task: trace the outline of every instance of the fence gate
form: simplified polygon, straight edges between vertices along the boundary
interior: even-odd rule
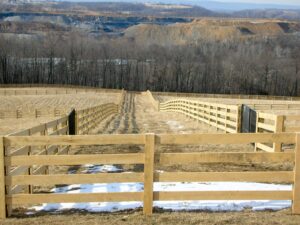
[[[242,120],[241,128],[241,132],[244,133],[255,133],[256,131],[256,119],[257,115],[256,111],[252,109],[246,105],[242,105],[242,116],[241,120]]]

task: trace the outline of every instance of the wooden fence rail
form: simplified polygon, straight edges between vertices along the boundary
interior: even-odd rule
[[[292,132],[300,132],[300,116],[298,115],[278,115],[266,113],[258,112],[257,115],[256,129],[256,133],[271,133]],[[274,142],[276,143],[256,143],[255,148],[255,150],[261,150],[271,152],[278,152],[282,151],[282,143],[278,143]]]
[[[7,135],[7,137],[30,136],[48,136],[67,135],[69,130],[68,123],[68,116],[65,116],[58,119],[27,129]],[[45,156],[64,154],[68,152],[70,146],[61,146],[50,144],[52,145],[46,145],[35,147],[25,145],[17,147],[10,147],[4,148],[5,152],[5,156],[10,157],[10,156],[39,155],[47,155]],[[26,166],[9,166],[5,167],[5,173],[7,176],[22,175],[29,175],[48,174],[48,166],[44,165],[30,165]],[[6,193],[11,194],[15,194],[20,193],[24,191],[28,193],[33,193],[32,185],[14,185],[6,184]],[[8,206],[9,213],[11,210]]]
[[[196,93],[190,93],[172,92],[151,92],[155,95],[167,96],[180,97],[190,97],[209,98],[222,98],[241,99],[252,99],[271,100],[282,100],[299,101],[300,99],[300,97],[284,96],[279,96],[259,95],[247,95],[227,94],[216,94]]]
[[[87,93],[118,93],[122,92],[122,90],[116,89],[107,89],[91,87],[78,86],[68,85],[57,85],[43,84],[39,85],[37,84],[29,85],[31,84],[26,85],[26,84],[19,85],[15,84],[16,85],[0,85],[0,95],[8,96],[15,95],[55,95],[66,94]]]
[[[97,106],[75,111],[75,133],[78,134],[87,134],[93,129],[98,126],[100,122],[112,115],[117,114],[122,106],[126,93],[126,91],[122,90],[118,99],[118,103],[117,104],[113,103],[102,104]]]
[[[57,108],[49,109],[49,107],[47,108],[36,109],[26,110],[0,110],[0,119],[11,119],[30,118],[50,117],[61,117],[69,113],[68,110],[61,108]]]
[[[247,106],[248,106],[256,110],[296,110],[300,109],[300,104],[285,102],[287,103],[282,103],[280,104],[271,102],[262,104],[264,103],[248,104],[247,102]]]
[[[290,133],[279,133],[277,134],[160,134],[102,135],[54,136],[9,136],[0,138],[0,149],[2,153],[0,159],[0,215],[3,219],[6,215],[5,209],[28,204],[80,202],[103,202],[142,201],[144,214],[152,215],[153,201],[186,200],[293,200],[292,211],[296,214],[300,214],[300,134]],[[4,193],[4,185],[41,185],[99,183],[99,179],[105,183],[128,182],[144,182],[144,188],[142,192],[90,193],[69,194],[65,193],[56,194]],[[266,191],[178,191],[153,191],[153,182],[205,182],[226,181],[261,182],[293,183],[293,191],[280,191],[276,190]],[[73,155],[46,156],[42,155],[8,155],[3,153],[10,147],[25,146],[68,145],[74,146],[93,145],[121,145],[144,145],[144,151],[140,153]],[[124,173],[72,174],[52,174],[40,175],[28,174],[24,175],[14,174],[8,174],[4,175],[3,168],[21,166],[45,165],[58,166],[84,165],[85,164],[144,164],[144,172]],[[246,144],[255,142],[279,142],[297,144],[294,152],[267,153],[263,152],[219,152],[169,153],[155,153],[155,146],[160,145],[189,145],[212,144]],[[166,164],[213,163],[266,163],[276,163],[295,162],[294,171],[217,172],[169,172],[159,173],[154,170],[155,164]]]
[[[160,111],[180,112],[191,118],[201,121],[207,124],[229,133],[239,133],[240,129],[241,106],[220,104],[216,103],[205,102],[188,100],[184,99],[178,99],[160,103]]]
[[[76,111],[75,122],[75,130],[76,134],[87,134],[93,129],[98,126],[99,123],[108,117],[114,114],[118,113],[118,105],[113,103],[106,103],[108,104],[104,104],[97,106],[81,110]]]

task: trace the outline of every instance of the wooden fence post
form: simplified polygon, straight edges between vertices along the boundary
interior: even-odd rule
[[[279,133],[283,132],[284,120],[284,116],[277,116],[275,122],[275,133]],[[275,142],[273,145],[273,148],[274,152],[281,152],[282,143]]]
[[[4,138],[2,135],[0,138],[0,219],[5,219],[6,217],[6,210],[5,193],[5,178],[4,165],[5,167],[4,160]]]
[[[155,140],[155,134],[146,134],[145,137],[145,153],[144,174],[144,186],[143,207],[143,213],[146,215],[152,215],[153,207],[153,191],[154,171],[154,160]]]
[[[300,133],[296,133],[296,139],[295,156],[295,160],[294,173],[294,177],[293,194],[292,214],[300,214]]]
[[[260,121],[259,113],[260,114],[258,111],[256,114],[256,132],[254,133],[260,133],[259,126],[258,128],[258,124]],[[257,144],[259,143],[255,143],[254,152],[257,152],[258,150]]]

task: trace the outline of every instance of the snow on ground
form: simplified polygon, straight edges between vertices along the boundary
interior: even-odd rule
[[[164,209],[170,209],[175,211],[182,210],[197,210],[220,211],[240,211],[246,208],[250,208],[253,210],[264,210],[269,209],[274,210],[278,210],[291,207],[291,201],[289,200],[276,201],[262,200],[232,200],[228,201],[224,200],[206,200],[204,201],[158,201],[154,202],[154,207],[158,207]],[[242,191],[261,190],[259,191],[278,190],[282,190],[287,191],[292,190],[292,185],[286,185],[259,183],[246,182],[162,182],[158,183],[154,183],[154,191],[233,191],[238,190]],[[142,207],[142,202],[103,202],[99,203],[69,203],[45,204],[31,208],[37,211],[60,211],[70,209],[84,210],[92,212],[111,212]],[[79,193],[96,193],[119,192],[143,192],[143,183],[99,183],[97,184],[76,184],[55,188],[51,191],[54,193],[68,193],[72,194]],[[123,170],[111,165],[85,165],[86,168],[85,173],[108,172],[120,172]]]
[[[170,129],[173,130],[179,130],[184,128],[183,124],[182,126],[178,121],[176,121],[170,120],[172,121],[167,121],[166,124],[169,125]]]

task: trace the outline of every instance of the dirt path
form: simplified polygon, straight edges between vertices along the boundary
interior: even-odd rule
[[[166,112],[159,112],[155,110],[147,96],[140,94],[128,93],[125,98],[122,108],[119,114],[109,119],[105,122],[100,124],[95,130],[94,134],[122,134],[145,133],[154,133],[158,134],[165,133],[213,133],[222,132],[205,124],[194,120],[178,113]],[[222,164],[207,164],[193,163],[195,164],[183,165],[175,165],[171,166],[161,165],[156,165],[156,170],[173,171],[236,171],[247,170],[251,171],[256,170],[272,170],[283,169],[290,170],[292,165],[244,165]],[[157,153],[162,152],[242,152],[253,152],[253,145],[216,145],[208,144],[206,145],[196,146],[192,145],[178,146],[167,145],[163,146],[157,146],[155,150]],[[105,146],[86,146],[73,154],[89,154],[132,153],[143,152],[143,146],[129,145],[109,145]],[[122,167],[121,168],[125,170],[142,171],[143,167]]]
[[[115,133],[119,134],[146,133],[192,133],[196,132],[201,133],[208,133],[217,132],[217,130],[203,123],[200,123],[185,116],[177,113],[163,112],[157,112],[151,104],[151,103],[147,96],[140,94],[131,93],[129,92],[126,96],[120,114],[111,119],[107,122],[102,123],[97,127],[93,133],[97,133],[99,134],[104,133],[111,134]]]

